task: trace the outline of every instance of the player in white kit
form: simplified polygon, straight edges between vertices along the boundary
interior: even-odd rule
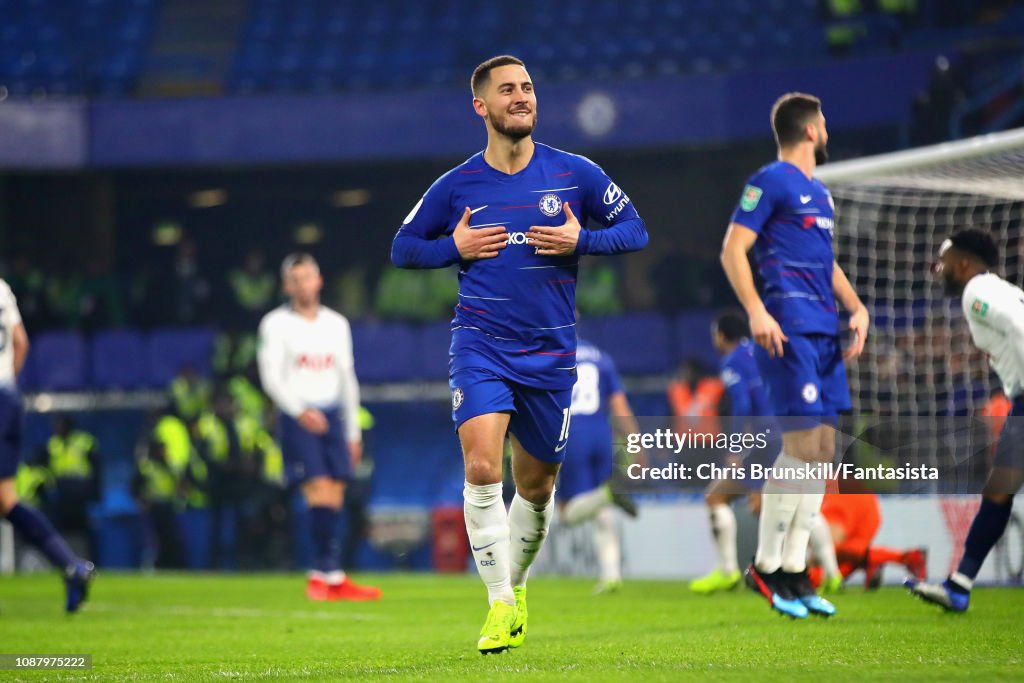
[[[26,360],[29,348],[29,340],[13,293],[6,281],[0,279],[0,514],[6,518],[25,540],[38,548],[63,575],[66,591],[65,609],[69,613],[75,612],[86,598],[89,584],[94,576],[94,567],[92,563],[77,557],[47,519],[38,511],[19,501],[15,487],[15,477],[21,458],[23,410],[16,379]]]
[[[941,245],[935,271],[940,275],[948,295],[961,297],[963,313],[967,320],[974,345],[988,354],[990,365],[1001,381],[1005,395],[1012,401],[1012,409],[999,435],[991,470],[982,492],[982,501],[964,543],[964,552],[957,569],[941,584],[933,584],[907,578],[905,584],[913,594],[948,611],[962,612],[967,610],[974,580],[988,554],[1006,530],[1011,514],[1014,495],[1024,482],[1024,290],[989,271],[998,264],[998,247],[989,232],[976,229],[964,229],[955,233]]]
[[[373,600],[382,597],[379,588],[357,585],[342,571],[338,523],[346,486],[363,451],[359,418],[359,387],[355,373],[350,325],[345,317],[319,303],[323,282],[317,262],[307,253],[288,255],[281,267],[283,286],[291,301],[271,311],[262,320],[259,327],[259,369],[263,388],[278,407],[278,440],[283,453],[289,486],[300,486],[309,510],[308,514],[314,557],[305,592],[310,600]]]

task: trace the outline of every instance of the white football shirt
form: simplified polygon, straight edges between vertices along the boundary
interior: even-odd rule
[[[1024,290],[991,273],[985,273],[973,277],[965,287],[962,298],[963,312],[968,322],[972,338],[977,347],[988,354],[990,364],[1002,383],[1005,395],[1010,398],[1016,398],[1024,393]]]
[[[261,380],[264,389],[281,411],[295,418],[307,408],[326,409],[340,408],[348,441],[360,440],[359,407],[360,402],[358,382],[355,373],[350,324],[344,316],[321,305],[315,318],[309,321],[286,304],[268,313],[260,322],[258,362]]]
[[[5,280],[0,279],[0,387],[8,388],[16,385],[16,375],[14,365],[13,332],[14,328],[22,323],[22,321],[15,297],[10,287]]]

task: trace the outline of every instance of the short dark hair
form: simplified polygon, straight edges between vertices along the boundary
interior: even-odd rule
[[[319,270],[319,266],[315,258],[310,254],[306,252],[294,252],[285,257],[281,265],[281,275],[282,279],[295,267],[302,264],[310,264]]]
[[[727,310],[718,314],[714,321],[714,329],[719,332],[730,342],[735,342],[749,336],[749,329],[746,317],[739,310]]]
[[[510,55],[499,55],[488,59],[477,66],[472,73],[470,84],[474,97],[478,97],[480,93],[487,84],[490,78],[490,72],[495,68],[508,65],[517,65],[525,67],[524,62],[518,58]]]
[[[804,138],[806,125],[819,115],[821,111],[821,100],[813,95],[797,92],[783,94],[774,104],[771,113],[771,121],[776,141],[780,147],[787,147],[802,142]]]
[[[950,238],[950,246],[983,262],[987,267],[992,268],[998,264],[999,256],[999,250],[994,239],[988,231],[975,228],[967,228],[956,231]]]

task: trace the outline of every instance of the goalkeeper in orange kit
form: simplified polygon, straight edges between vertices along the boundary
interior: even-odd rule
[[[927,558],[926,549],[900,550],[872,543],[881,524],[881,512],[876,494],[844,494],[829,492],[824,497],[821,510],[822,520],[834,544],[837,566],[830,567],[825,564],[813,568],[810,573],[812,584],[816,587],[822,584],[835,586],[837,576],[844,580],[859,569],[864,571],[866,589],[875,589],[881,584],[883,566],[888,563],[902,564],[910,574],[922,580],[926,575]]]

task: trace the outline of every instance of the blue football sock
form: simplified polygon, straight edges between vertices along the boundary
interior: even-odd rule
[[[971,579],[975,579],[985,559],[992,548],[1002,536],[1006,528],[1010,517],[1012,506],[1012,501],[1005,505],[1000,505],[984,498],[973,521],[965,542],[965,550],[957,570],[961,574]]]
[[[311,507],[309,511],[313,545],[313,569],[324,573],[341,570],[341,546],[337,531],[339,512],[327,507]]]
[[[28,541],[42,552],[54,566],[65,572],[77,563],[78,559],[46,517],[36,510],[19,502],[5,515],[14,528]]]

